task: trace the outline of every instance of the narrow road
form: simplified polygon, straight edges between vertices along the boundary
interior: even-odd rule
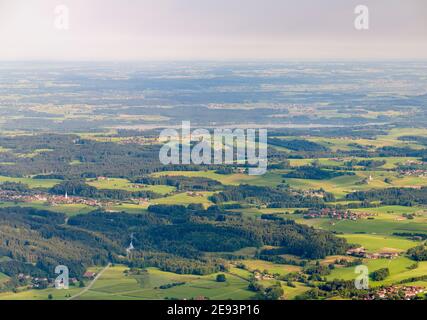
[[[66,300],[72,300],[77,298],[85,293],[92,288],[92,287],[95,283],[102,275],[111,265],[111,263],[107,263],[109,264],[99,272],[95,277],[89,284],[89,285],[84,288],[83,290],[71,297]]]

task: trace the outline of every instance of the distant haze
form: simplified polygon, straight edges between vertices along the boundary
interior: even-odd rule
[[[423,0],[229,0],[61,0],[0,0],[0,60],[182,60],[253,59],[427,59],[427,1]],[[354,27],[354,8],[360,4],[367,5],[370,10],[370,30],[358,32]],[[54,29],[54,8],[62,3],[70,8],[70,29],[66,31]]]

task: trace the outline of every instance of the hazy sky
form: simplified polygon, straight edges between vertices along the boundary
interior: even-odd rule
[[[0,60],[31,60],[35,59],[50,60],[122,60],[239,59],[383,59],[396,58],[400,59],[427,58],[427,0],[421,0],[61,0],[0,0]],[[358,32],[354,27],[355,7],[360,4],[367,5],[370,11],[370,30]],[[69,31],[59,30],[54,27],[55,16],[54,8],[62,4],[69,6]]]

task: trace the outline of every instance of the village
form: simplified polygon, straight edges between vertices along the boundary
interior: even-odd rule
[[[39,289],[39,290],[51,287],[55,287],[56,289],[60,289],[65,288],[65,284],[63,280],[57,282],[54,278],[40,277],[34,277],[23,273],[19,273],[17,277],[18,281],[20,282],[21,286],[25,286],[28,289]],[[97,273],[86,271],[83,276],[83,280],[92,280],[96,277]],[[72,278],[69,278],[69,284],[74,286],[79,285],[83,285],[83,282],[73,276]]]
[[[63,195],[54,195],[46,193],[37,193],[33,194],[23,193],[17,191],[7,190],[0,190],[0,201],[5,202],[24,203],[45,202],[49,206],[54,207],[60,205],[73,205],[77,204],[84,205],[97,208],[107,208],[121,203],[112,201],[87,198],[75,196],[70,196],[66,193]],[[139,205],[144,205],[148,204],[149,199],[145,198],[137,198],[129,200]],[[203,196],[202,194],[198,194],[196,193],[191,196]]]
[[[0,201],[11,202],[33,202],[38,201],[45,202],[50,205],[54,206],[60,204],[82,204],[90,206],[97,207],[102,205],[100,201],[93,199],[84,198],[82,197],[70,196],[66,193],[63,195],[53,195],[46,193],[29,194],[23,193],[17,191],[5,190],[0,190]]]
[[[381,288],[374,292],[367,295],[363,300],[384,300],[399,299],[409,300],[413,299],[418,295],[427,291],[423,287],[415,286],[392,286],[386,287]]]
[[[427,177],[427,169],[411,169],[409,170],[405,170],[399,171],[400,174],[405,176],[420,177],[420,178]]]
[[[304,196],[308,197],[312,197],[323,198],[325,197],[326,193],[324,190],[314,190],[310,189],[308,190],[302,190],[301,192]],[[292,194],[299,194],[296,192]]]
[[[393,259],[398,257],[399,256],[399,252],[393,251],[386,251],[374,253],[368,253],[364,247],[357,247],[359,248],[354,248],[347,250],[346,254],[352,256],[359,258],[376,259]]]
[[[353,221],[374,216],[374,214],[363,212],[356,212],[348,210],[342,210],[330,208],[324,208],[322,209],[314,209],[310,210],[303,216],[305,219],[324,218],[329,218],[339,220],[353,220]]]

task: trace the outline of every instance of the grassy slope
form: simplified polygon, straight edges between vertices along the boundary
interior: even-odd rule
[[[128,179],[111,178],[106,180],[88,179],[87,182],[90,185],[95,187],[99,189],[119,189],[129,191],[152,191],[163,195],[167,194],[176,190],[176,188],[170,186],[162,185],[154,186],[148,185],[144,185],[142,188],[136,187],[137,185],[130,182]]]
[[[127,267],[119,266],[115,266],[106,271],[104,275],[96,282],[92,289],[82,296],[81,299],[163,299],[167,297],[184,298],[193,298],[199,296],[205,296],[214,299],[248,299],[254,294],[247,290],[248,282],[239,277],[229,274],[226,275],[227,279],[226,283],[219,283],[215,281],[216,274],[206,276],[180,275],[161,271],[154,268],[148,268],[148,274],[139,276],[125,276],[124,272]],[[158,287],[162,285],[169,284],[176,282],[186,282],[185,285],[173,287],[168,289],[159,289]]]
[[[344,234],[339,236],[344,238],[350,243],[358,244],[363,246],[367,251],[374,252],[386,251],[389,249],[393,249],[393,251],[405,251],[410,248],[414,247],[419,244],[417,242],[398,237],[394,237],[379,235],[357,234]]]
[[[407,268],[415,262],[405,257],[398,257],[400,258],[392,259],[364,260],[364,265],[367,266],[370,273],[381,268],[388,268],[390,271],[390,276],[382,281],[370,281],[370,285],[372,286],[389,285],[393,283],[396,283],[409,278],[427,275],[427,262],[420,262],[418,268],[411,270]],[[353,266],[348,268],[335,268],[327,278],[329,280],[338,279],[353,280],[359,275],[355,273],[355,269]]]

